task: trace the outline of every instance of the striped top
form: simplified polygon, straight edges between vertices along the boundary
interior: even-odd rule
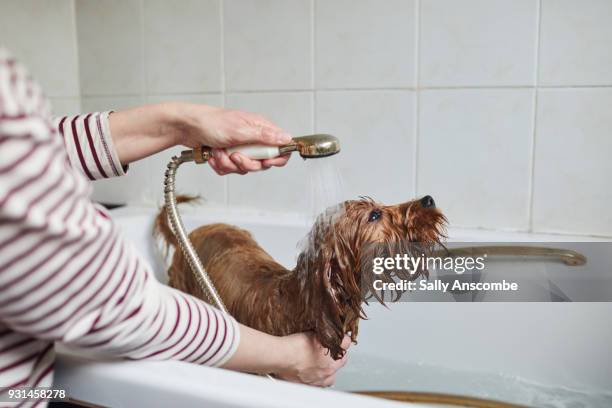
[[[134,359],[171,359],[216,366],[221,365],[232,356],[239,342],[239,330],[234,319],[201,301],[159,283],[155,279],[150,267],[122,236],[105,209],[89,200],[92,189],[89,180],[123,175],[125,170],[119,162],[110,134],[108,112],[51,119],[48,101],[25,69],[0,48],[0,401],[5,400],[8,388],[22,386],[43,387],[52,385],[55,341],[101,355]],[[36,405],[36,401],[24,405]]]

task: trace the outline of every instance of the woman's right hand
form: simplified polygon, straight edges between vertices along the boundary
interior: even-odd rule
[[[286,364],[275,374],[280,378],[288,381],[326,387],[334,384],[337,371],[345,365],[347,361],[347,352],[340,360],[334,360],[326,349],[321,346],[311,333],[298,333],[281,338],[285,344],[286,356]],[[348,350],[351,342],[349,337],[345,336],[342,343],[342,348]]]

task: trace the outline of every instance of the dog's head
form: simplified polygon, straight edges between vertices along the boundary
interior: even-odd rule
[[[350,335],[352,340],[356,342],[359,318],[365,318],[362,307],[365,295],[362,283],[362,272],[375,256],[390,256],[397,252],[426,253],[444,237],[445,217],[436,207],[433,198],[427,197],[395,205],[382,205],[369,198],[347,201],[319,216],[308,237],[307,245],[298,258],[298,268],[301,272],[302,293],[307,297],[306,301],[311,309],[317,338],[322,345],[329,349],[333,359],[341,358],[344,352],[340,345],[345,334]],[[416,279],[423,271],[419,271],[405,278]]]

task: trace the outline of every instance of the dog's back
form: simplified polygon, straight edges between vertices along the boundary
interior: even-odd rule
[[[216,223],[198,227],[188,235],[203,265],[231,313],[234,306],[254,285],[262,282],[268,274],[286,273],[287,271],[259,246],[249,232],[231,225],[220,223]],[[175,250],[171,265],[168,270],[169,285],[175,288],[204,300],[208,300],[195,278],[183,254],[180,250]],[[168,222],[166,208],[162,207],[156,219],[154,233],[159,238],[163,239],[168,246],[172,246],[178,249],[178,243]],[[197,197],[183,196],[177,196],[177,202],[181,203],[195,201]]]

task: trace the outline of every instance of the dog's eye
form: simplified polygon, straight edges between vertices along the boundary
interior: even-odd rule
[[[382,212],[378,209],[374,209],[376,210],[371,211],[370,216],[369,214],[368,222],[372,222],[377,220],[382,216]]]

